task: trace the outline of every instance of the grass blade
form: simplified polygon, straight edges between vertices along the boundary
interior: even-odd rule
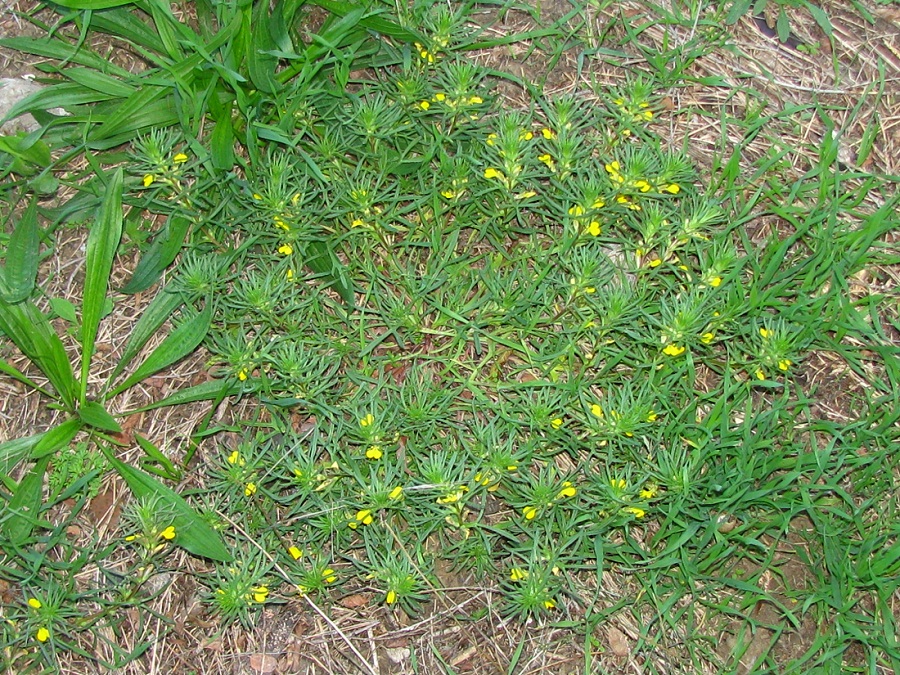
[[[97,222],[91,227],[86,246],[86,265],[82,311],[82,328],[81,332],[82,354],[82,389],[80,393],[80,400],[83,406],[85,400],[86,386],[97,333],[107,295],[109,279],[115,254],[118,248],[122,233],[122,188],[123,174],[121,169],[117,169],[108,183],[106,194],[100,207]]]
[[[175,260],[183,245],[186,236],[190,229],[191,219],[173,213],[147,250],[142,256],[130,280],[121,290],[122,293],[131,294],[145,290],[153,285],[159,278],[164,270]]]

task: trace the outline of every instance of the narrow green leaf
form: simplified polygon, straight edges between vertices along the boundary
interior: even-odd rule
[[[29,135],[20,134],[12,136],[0,136],[0,152],[6,152],[22,162],[45,168],[49,166],[52,160],[49,148],[45,143]]]
[[[0,473],[4,478],[14,470],[18,464],[29,456],[32,450],[44,434],[38,434],[32,436],[9,440],[4,442],[0,443]],[[15,483],[10,480],[13,484],[5,486],[11,491],[13,491]]]
[[[15,104],[8,112],[0,123],[13,119],[27,113],[46,110],[59,107],[68,110],[77,106],[109,100],[114,97],[74,83],[64,83],[51,86],[38,91]]]
[[[52,398],[54,396],[20,371],[3,359],[0,359],[0,372],[4,373],[16,380],[42,393],[43,394]]]
[[[109,397],[114,396],[168,366],[176,362],[192,352],[198,347],[208,332],[212,318],[212,304],[208,302],[203,311],[195,318],[186,320],[168,335],[163,341],[128,378],[110,392]]]
[[[113,174],[107,186],[107,190],[99,210],[97,220],[91,228],[86,245],[85,277],[82,310],[81,342],[82,346],[82,366],[81,375],[82,383],[81,402],[84,403],[84,389],[88,380],[89,371],[100,321],[103,315],[103,307],[107,297],[108,284],[113,262],[122,234],[122,189],[123,173],[120,167]]]
[[[46,469],[49,462],[49,456],[39,460],[28,474],[22,479],[7,505],[8,516],[2,523],[4,533],[11,543],[17,546],[21,546],[28,540],[37,524],[42,500],[43,480]]]
[[[95,401],[86,401],[78,410],[78,416],[84,423],[101,430],[114,433],[120,433],[122,429],[113,416],[107,411],[103,405]]]
[[[306,245],[304,253],[304,262],[311,271],[320,277],[339,294],[345,304],[351,307],[355,306],[355,298],[352,283],[348,277],[346,269],[333,252],[324,241],[312,241]]]
[[[170,510],[175,514],[173,523],[176,534],[174,542],[192,554],[223,562],[232,561],[232,556],[227,549],[220,535],[178,494],[148,474],[124,463],[113,457],[108,453],[107,458],[124,479],[133,493],[137,498],[154,497],[161,499],[164,507]]]
[[[146,307],[136,325],[132,330],[119,361],[109,379],[109,383],[113,382],[118,376],[130,363],[152,336],[174,313],[184,302],[180,294],[163,288],[156,295],[150,304]]]
[[[29,300],[13,304],[6,303],[2,298],[9,294],[5,279],[5,271],[0,268],[0,329],[33,364],[41,370],[67,408],[73,410],[79,387],[63,344],[54,331],[46,316]]]
[[[165,269],[171,265],[183,247],[185,238],[189,232],[192,223],[191,219],[179,214],[173,214],[168,219],[166,223],[141,258],[131,278],[120,291],[126,294],[133,294],[150,288],[160,277]]]
[[[62,71],[65,76],[84,87],[118,98],[126,98],[136,91],[135,87],[119,79],[86,67],[67,68]]]
[[[67,63],[83,65],[122,78],[127,78],[131,76],[130,72],[83,46],[78,48],[56,37],[12,37],[0,39],[0,45],[18,51],[48,58]],[[96,27],[100,15],[95,15],[93,19]]]
[[[141,448],[148,456],[149,460],[157,464],[162,468],[160,473],[158,469],[156,474],[171,480],[176,481],[181,479],[183,472],[174,465],[169,458],[152,443],[136,433],[135,440]],[[154,470],[147,466],[143,466],[147,470]]]
[[[37,218],[37,198],[32,198],[10,237],[6,257],[6,294],[4,299],[10,303],[17,303],[30,296],[34,288],[39,258],[39,230]]]
[[[275,49],[276,45],[269,30],[269,3],[255,2],[251,23],[250,43],[247,56],[247,67],[251,80],[257,89],[266,93],[275,93],[281,86],[275,78],[275,73],[278,62],[277,58],[271,55],[268,51]]]
[[[34,447],[31,454],[32,459],[39,459],[55,452],[69,445],[69,444],[83,427],[83,422],[78,418],[71,418],[44,433]]]
[[[56,4],[65,7],[78,10],[102,10],[117,7],[128,4],[134,4],[134,0],[55,0]]]
[[[211,138],[211,157],[213,165],[216,169],[227,171],[233,168],[235,162],[234,147],[234,131],[231,116],[230,105],[223,115],[216,119]]]
[[[161,400],[131,411],[131,413],[143,412],[163,407],[208,400],[213,400],[221,396],[224,397],[236,395],[243,390],[238,384],[220,380],[211,380],[211,381],[183,389]]]

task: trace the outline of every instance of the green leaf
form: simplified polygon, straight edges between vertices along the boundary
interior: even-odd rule
[[[159,291],[151,302],[144,310],[136,325],[132,330],[119,361],[107,382],[111,384],[128,365],[140,351],[150,338],[174,313],[184,302],[182,297],[179,293],[170,291],[165,288]]]
[[[304,262],[311,271],[321,278],[340,295],[345,304],[352,308],[355,304],[355,298],[352,283],[348,277],[346,269],[333,252],[324,241],[312,241],[306,245],[304,253]]]
[[[114,433],[120,433],[122,429],[113,416],[106,410],[104,406],[95,401],[86,401],[78,410],[78,416],[84,423],[101,430]]]
[[[8,517],[1,523],[5,535],[14,546],[21,546],[28,540],[38,522],[38,516],[42,502],[43,482],[44,474],[49,462],[49,456],[39,460],[28,474],[24,477],[11,497],[7,505]]]
[[[44,433],[35,445],[32,451],[31,459],[39,459],[55,452],[69,445],[69,444],[83,427],[83,422],[78,418],[71,418]]]
[[[122,191],[123,173],[120,167],[114,173],[108,183],[106,193],[100,207],[97,220],[89,232],[86,247],[84,294],[82,309],[81,341],[82,345],[82,367],[81,371],[82,383],[81,402],[84,403],[85,391],[99,325],[103,313],[113,261],[122,235]]]
[[[733,25],[743,16],[748,13],[753,0],[736,0],[730,7],[725,20],[727,25]]]
[[[6,271],[7,293],[4,298],[8,303],[17,303],[29,297],[34,288],[39,258],[39,230],[36,212],[37,204],[37,198],[32,198],[10,237],[6,257]]]
[[[208,332],[212,318],[212,303],[207,303],[206,307],[197,317],[186,320],[168,335],[163,341],[127,379],[109,393],[109,397],[114,396],[168,366],[176,362],[192,352],[198,347]]]
[[[161,400],[131,411],[131,413],[143,412],[163,407],[207,400],[236,395],[242,391],[242,387],[236,383],[231,383],[221,380],[213,380],[181,390]]]
[[[142,461],[142,465],[145,469],[170,480],[176,481],[181,479],[183,472],[174,465],[153,443],[139,435],[135,435],[135,440],[148,456],[149,460]],[[159,465],[161,469],[148,465],[150,463],[155,463]]]
[[[55,0],[55,4],[72,9],[81,10],[102,10],[122,6],[128,4],[134,4],[134,0]]]
[[[131,294],[145,290],[153,285],[160,277],[162,273],[175,259],[183,246],[185,238],[190,229],[192,220],[182,215],[173,214],[169,218],[148,249],[142,256],[130,280],[121,290],[122,293]]]
[[[247,55],[247,66],[250,79],[258,90],[267,93],[275,93],[281,86],[275,78],[275,71],[279,60],[268,52],[276,47],[269,28],[269,3],[257,2],[254,7],[251,23],[250,42]]]
[[[0,372],[4,373],[16,380],[52,398],[52,394],[33,381],[16,368],[3,359],[0,359]]]
[[[12,136],[0,136],[0,151],[10,154],[21,163],[32,164],[44,168],[48,167],[52,160],[49,148],[44,142],[23,134]]]
[[[9,294],[4,271],[0,267],[0,329],[16,346],[48,379],[67,409],[74,410],[74,403],[78,395],[79,386],[64,346],[46,317],[29,299],[12,305],[2,299]]]
[[[49,302],[52,312],[64,320],[76,326],[78,325],[77,309],[72,302],[63,298],[51,298]]]
[[[9,440],[0,444],[0,475],[11,484],[7,484],[7,489],[14,490],[15,482],[5,477],[12,472],[19,463],[28,457],[34,447],[44,434],[38,434],[32,436]]]
[[[175,514],[173,523],[176,533],[174,542],[192,554],[223,562],[231,561],[233,557],[227,549],[220,535],[178,494],[151,476],[118,460],[107,451],[107,458],[124,479],[133,493],[138,498],[155,497],[162,500],[163,508],[167,508]]]
[[[234,131],[231,116],[231,109],[229,105],[220,117],[216,119],[211,138],[211,157],[213,165],[216,169],[227,171],[233,168],[235,162],[234,147]]]

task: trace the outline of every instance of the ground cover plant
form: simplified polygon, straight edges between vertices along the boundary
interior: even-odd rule
[[[686,44],[681,69],[626,73],[615,86],[596,84],[591,96],[547,93],[526,84],[527,104],[514,106],[497,94],[497,84],[522,79],[479,65],[467,52],[491,44],[468,20],[475,7],[420,3],[395,16],[388,6],[316,3],[326,16],[303,14],[301,4],[199,6],[181,22],[164,5],[76,5],[45,42],[18,40],[11,45],[61,59],[45,69],[67,79],[19,106],[47,122],[44,132],[8,140],[7,204],[30,196],[26,210],[10,209],[0,326],[8,339],[3,373],[45,394],[61,412],[50,432],[4,443],[4,660],[9,670],[54,669],[72,652],[108,670],[142,662],[156,631],[178,631],[153,604],[179,566],[191,570],[198,610],[215,635],[254,629],[273,608],[307,607],[334,628],[328,607],[351,601],[402,625],[444,612],[484,633],[483,620],[564,631],[579,646],[578,672],[603,672],[601,632],[623,610],[639,619],[632,657],[652,672],[897,669],[898,651],[894,621],[900,546],[896,541],[897,331],[895,296],[860,292],[856,282],[872,265],[898,262],[886,243],[896,225],[895,178],[843,167],[831,134],[794,176],[791,147],[774,148],[747,168],[741,144],[699,168],[681,143],[664,138],[667,94],[702,48]],[[181,443],[171,448],[126,426],[120,395],[201,346],[208,377],[162,403],[212,402]],[[71,220],[90,223],[82,304],[43,295],[38,260]],[[102,387],[90,376],[98,325],[126,296],[149,290],[155,294]],[[77,540],[70,527],[113,468],[132,491],[114,531]],[[839,422],[822,415],[810,374],[827,353],[867,386],[854,393],[854,416]],[[115,70],[78,45],[94,30],[124,40],[152,65],[149,75]],[[832,123],[827,105],[751,111],[740,121],[747,145],[770,124]],[[108,280],[123,232],[140,257],[129,280],[107,301]],[[456,665],[436,650],[402,657],[411,672],[452,672]],[[524,637],[517,650],[485,659],[484,669],[529,673]],[[343,668],[378,672],[352,637]],[[37,201],[61,184],[80,191],[58,208]],[[813,635],[787,658],[773,647],[782,635]],[[612,598],[608,583],[626,574],[638,592]],[[71,117],[41,117],[43,108],[70,107]],[[64,164],[82,155],[87,168],[64,175]],[[215,413],[230,400],[242,406],[230,419]],[[493,42],[545,39],[548,29]],[[80,363],[70,367],[66,344],[79,344]],[[789,573],[786,552],[799,559],[803,574]],[[115,637],[126,623],[136,628],[134,641]],[[723,653],[714,642],[729,630],[733,638]],[[720,7],[706,21],[738,16]],[[147,346],[168,320],[168,338]],[[760,652],[756,636],[769,634],[772,643]],[[593,10],[578,6],[566,22]],[[145,232],[150,216],[163,227]]]

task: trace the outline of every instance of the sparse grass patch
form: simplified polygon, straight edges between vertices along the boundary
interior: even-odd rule
[[[662,98],[683,73],[664,67],[599,92],[599,102],[569,95],[535,96],[527,109],[507,110],[493,93],[491,75],[461,54],[470,44],[464,16],[424,2],[393,18],[382,5],[337,10],[303,58],[279,45],[244,44],[240,56],[253,85],[236,78],[227,50],[199,60],[184,77],[209,84],[211,99],[185,116],[134,126],[109,116],[80,149],[110,186],[103,201],[104,265],[85,264],[103,286],[123,227],[119,193],[134,229],[137,214],[152,213],[167,224],[148,245],[126,291],[146,290],[176,260],[104,388],[88,396],[89,359],[107,288],[86,295],[75,337],[87,356],[78,378],[68,365],[36,282],[37,206],[14,219],[1,288],[0,327],[50,382],[4,365],[4,374],[41,389],[69,415],[71,436],[2,443],[6,505],[0,531],[7,668],[55,668],[64,653],[94,656],[85,645],[103,639],[117,654],[109,669],[139,658],[149,643],[126,651],[111,637],[128,608],[149,617],[146,589],[156,574],[177,569],[176,545],[207,559],[198,579],[205,617],[221,635],[235,624],[251,631],[266,608],[306,603],[319,609],[350,595],[367,611],[400,621],[460,607],[447,598],[489,593],[494,600],[465,606],[464,622],[494,610],[506,621],[568,630],[582,646],[584,673],[605,669],[603,630],[611,617],[627,612],[635,629],[629,655],[662,672],[895,668],[900,658],[893,622],[900,552],[896,537],[897,347],[887,331],[889,294],[868,293],[855,282],[875,262],[897,262],[885,239],[898,226],[892,179],[844,169],[829,135],[800,177],[781,166],[790,148],[776,148],[746,175],[737,149],[706,176],[661,137]],[[208,415],[181,447],[165,452],[141,436],[137,460],[117,420],[116,395],[168,365],[203,342],[211,379],[166,403],[232,398],[252,403],[252,415],[230,422]],[[50,510],[69,499],[74,515],[93,497],[94,479],[112,466],[133,492],[117,532],[88,548],[75,547]],[[808,364],[826,352],[865,382],[836,420],[816,407],[824,381]],[[350,36],[351,15],[370,30],[338,44],[321,78],[306,71],[328,34]],[[191,28],[171,36],[162,9],[153,14],[161,48],[182,53]],[[21,328],[28,313],[58,357],[51,364]],[[39,186],[23,168],[6,194],[48,186],[49,164]],[[631,592],[616,602],[607,597],[608,578],[628,574]],[[168,320],[170,338],[143,360],[140,349]],[[94,158],[90,151],[129,139],[124,152]],[[372,32],[379,26],[396,27],[382,52]],[[460,588],[440,583],[448,569],[468,579]],[[797,636],[801,648],[784,652],[782,636]],[[819,105],[806,111],[828,125],[828,110]],[[370,667],[351,642],[353,667]],[[500,667],[517,672],[519,649]],[[86,582],[77,578],[86,568],[104,570]],[[112,10],[102,20],[125,20],[126,10]],[[760,128],[747,118],[748,139]]]

